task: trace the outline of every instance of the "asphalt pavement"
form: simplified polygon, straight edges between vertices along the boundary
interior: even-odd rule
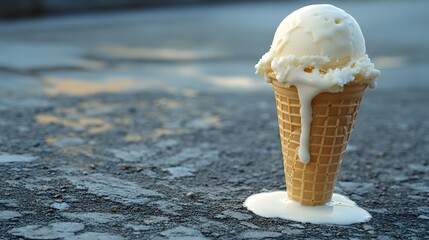
[[[277,25],[288,13],[312,1],[262,2],[146,9],[68,15],[0,22],[0,175],[0,239],[281,239],[421,239],[429,237],[429,110],[429,62],[428,1],[331,1],[356,17],[365,36],[368,54],[382,73],[377,87],[365,95],[337,183],[336,192],[346,195],[373,215],[373,219],[365,223],[341,226],[335,225],[318,225],[258,217],[241,205],[248,196],[264,191],[284,190],[285,186],[274,98],[271,86],[254,73],[254,65],[268,49]]]

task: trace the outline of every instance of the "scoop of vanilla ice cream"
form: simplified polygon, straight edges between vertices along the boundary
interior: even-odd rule
[[[306,6],[292,13],[283,20],[277,29],[270,50],[261,59],[256,66],[257,73],[264,76],[267,81],[277,80],[294,86],[298,82],[304,82],[316,84],[323,91],[335,92],[341,90],[343,85],[358,78],[371,86],[375,86],[375,79],[380,72],[376,70],[366,54],[365,41],[361,30],[355,19],[343,10],[328,4]]]
[[[310,56],[321,56],[328,57],[334,68],[343,65],[354,59],[358,59],[366,53],[364,37],[358,24],[354,18],[341,9],[328,4],[322,4],[320,5],[312,5],[304,7],[294,12],[284,19],[277,29],[272,45],[274,56],[283,56],[292,54],[297,57]]]

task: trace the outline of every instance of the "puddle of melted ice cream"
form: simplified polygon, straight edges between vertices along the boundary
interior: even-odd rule
[[[244,206],[251,211],[260,216],[270,218],[279,218],[301,222],[305,222],[317,224],[351,224],[369,221],[371,219],[371,215],[365,210],[357,206],[355,202],[344,196],[339,194],[334,194],[332,200],[324,205],[318,206],[303,206],[297,202],[288,199],[287,192],[283,191],[278,191],[274,192],[260,193],[248,197],[244,203]]]

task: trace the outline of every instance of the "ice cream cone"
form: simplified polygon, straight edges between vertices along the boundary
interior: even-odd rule
[[[368,86],[364,84],[348,84],[344,86],[344,91],[336,93],[322,93],[316,96],[312,101],[313,118],[311,126],[310,149],[310,153],[311,157],[309,162],[305,164],[301,162],[298,155],[298,151],[300,144],[301,125],[300,106],[300,100],[295,86],[288,87],[274,79],[272,82],[275,93],[278,117],[279,128],[284,162],[284,167],[288,197],[293,200],[298,202],[303,205],[310,206],[322,205],[330,201],[332,197],[334,188],[342,159],[344,153],[356,119],[362,97]]]

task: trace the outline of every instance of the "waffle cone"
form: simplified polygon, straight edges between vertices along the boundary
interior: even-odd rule
[[[363,94],[365,93],[367,86],[358,84],[345,85],[343,92],[335,93],[322,93],[316,96],[312,102],[313,118],[311,126],[310,149],[311,158],[309,163],[305,164],[299,160],[298,151],[300,144],[301,125],[300,108],[300,102],[297,90],[294,86],[288,87],[275,80],[272,82],[274,87],[277,108],[279,128],[281,140],[288,198],[307,206],[323,205],[331,200],[333,192],[343,155],[353,128]]]

